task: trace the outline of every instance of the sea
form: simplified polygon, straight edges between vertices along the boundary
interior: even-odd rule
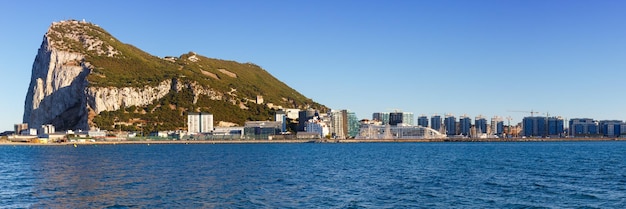
[[[626,142],[608,141],[604,142],[565,142],[383,143],[316,143],[294,144],[150,144],[128,145],[26,146],[0,145],[0,208],[626,208]]]

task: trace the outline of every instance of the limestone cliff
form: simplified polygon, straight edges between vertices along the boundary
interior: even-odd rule
[[[59,50],[51,45],[47,34],[45,35],[33,65],[31,79],[25,102],[25,108],[23,122],[29,123],[30,127],[39,127],[44,124],[53,124],[60,129],[69,128],[88,129],[87,120],[87,116],[85,88],[87,87],[86,76],[91,72],[88,66],[83,62],[84,58],[83,54]]]
[[[194,83],[186,83],[182,84],[176,79],[168,80],[161,82],[157,87],[147,86],[142,88],[132,87],[91,87],[87,88],[86,97],[88,107],[94,111],[97,114],[103,111],[114,111],[124,107],[135,106],[143,106],[148,105],[162,98],[171,91],[179,92],[185,89],[191,90],[196,98],[201,95],[206,95],[215,100],[221,100],[222,96],[221,94],[210,89],[206,89]]]
[[[98,26],[90,23],[71,20],[53,23],[45,34],[32,68],[32,75],[26,97],[23,121],[31,127],[39,127],[44,124],[54,124],[58,130],[79,129],[86,130],[98,125],[93,122],[94,117],[98,117],[101,113],[122,110],[120,114],[128,114],[128,117],[114,116],[117,122],[131,122],[119,120],[130,117],[135,121],[161,120],[158,125],[165,125],[171,120],[184,120],[187,111],[230,112],[229,117],[223,117],[222,121],[231,122],[246,120],[238,117],[255,118],[249,114],[259,114],[259,111],[268,111],[258,107],[248,110],[255,98],[262,96],[270,108],[279,108],[324,107],[303,96],[276,79],[254,64],[211,59],[191,53],[177,57],[159,58],[148,54],[130,45],[123,44]],[[165,116],[155,119],[149,114],[159,106],[169,106],[172,112],[167,120]],[[234,110],[229,106],[207,102],[211,100],[224,102],[238,108]],[[181,92],[189,93],[192,98],[175,96]],[[128,107],[142,108],[144,111],[126,111]],[[113,127],[113,121],[101,128],[106,129]],[[187,104],[184,98],[190,99],[192,104]],[[199,99],[203,101],[202,105],[197,103]],[[248,113],[231,113],[241,111]],[[152,109],[146,108],[152,104]]]

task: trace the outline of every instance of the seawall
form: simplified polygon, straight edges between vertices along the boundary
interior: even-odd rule
[[[333,139],[303,140],[143,140],[139,141],[131,140],[109,141],[100,141],[49,143],[32,143],[20,142],[0,141],[0,145],[11,145],[15,146],[20,145],[25,145],[29,146],[38,145],[78,145],[107,145],[140,144],[264,144],[287,143],[417,143],[440,142],[448,142],[452,143],[457,142],[574,142],[597,141],[626,141],[626,138],[519,138],[497,139],[471,138],[462,138],[458,139],[341,139],[337,140]]]

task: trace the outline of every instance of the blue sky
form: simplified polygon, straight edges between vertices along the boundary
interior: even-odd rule
[[[67,19],[85,20],[99,25],[122,41],[136,46],[156,56],[176,56],[191,51],[210,57],[258,64],[279,79],[314,100],[335,109],[351,109],[360,118],[370,118],[373,112],[400,110],[428,115],[450,113],[456,115],[512,116],[516,123],[529,114],[510,110],[530,110],[571,118],[581,117],[626,120],[626,38],[626,1],[616,1],[496,0],[388,1],[234,1],[161,1],[119,1],[99,2],[77,1],[6,1],[0,8],[0,70],[4,78],[0,84],[3,101],[0,105],[0,130],[12,130],[13,124],[21,122],[25,96],[29,84],[32,64],[45,32],[52,22]]]

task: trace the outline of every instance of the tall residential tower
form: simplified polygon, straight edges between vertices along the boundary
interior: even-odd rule
[[[207,133],[213,131],[213,115],[209,113],[197,112],[189,112],[188,115],[188,121],[187,125],[189,134],[190,133]]]

